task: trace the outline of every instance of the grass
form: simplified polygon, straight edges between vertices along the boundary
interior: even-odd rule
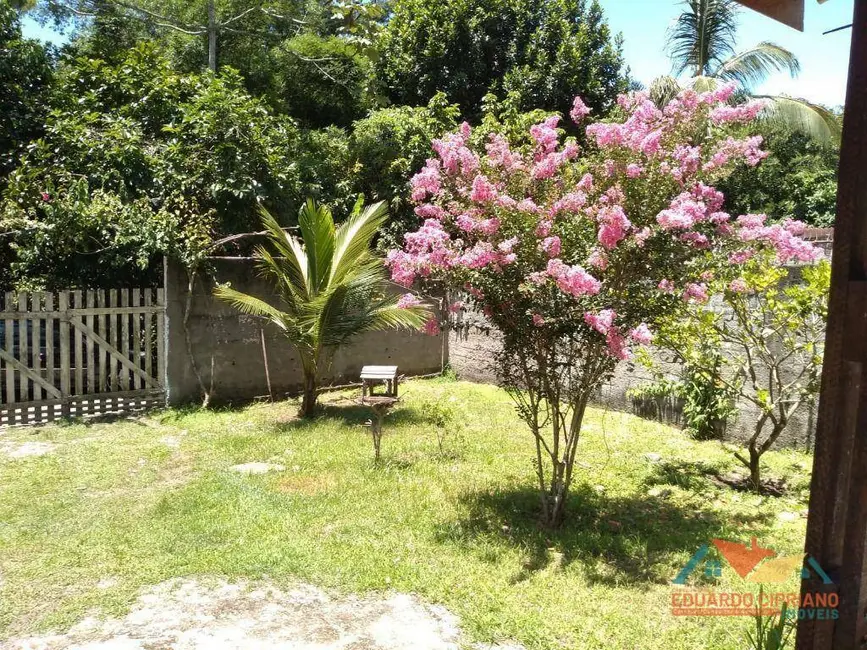
[[[537,527],[531,440],[503,391],[490,386],[434,380],[407,382],[405,401],[386,420],[381,467],[372,465],[372,443],[361,426],[368,414],[342,394],[328,394],[322,415],[311,423],[294,420],[295,403],[262,404],[229,411],[166,411],[110,423],[76,424],[3,432],[0,439],[8,443],[44,440],[58,445],[51,455],[18,459],[0,458],[0,639],[67,627],[89,613],[124,614],[140,589],[175,576],[212,575],[269,579],[285,585],[300,579],[340,591],[364,592],[390,589],[416,593],[457,613],[470,637],[482,641],[514,639],[533,649],[580,648],[742,648],[749,619],[672,617],[669,613],[670,582],[699,546],[714,537],[745,541],[754,536],[783,555],[802,550],[807,496],[809,457],[793,450],[767,453],[768,475],[787,479],[789,491],[781,498],[739,493],[713,479],[738,467],[720,443],[693,441],[677,430],[627,415],[590,409],[579,449],[580,468],[564,530],[552,534]],[[263,460],[284,465],[287,471],[251,476],[229,472],[230,465]],[[452,417],[440,452],[434,421],[443,422],[443,412]],[[722,586],[739,589],[746,587],[729,569],[723,569]]]

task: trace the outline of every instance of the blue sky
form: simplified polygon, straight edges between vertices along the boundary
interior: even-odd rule
[[[793,51],[801,61],[802,71],[797,80],[781,74],[769,79],[759,91],[766,94],[786,94],[833,106],[840,105],[844,102],[851,29],[823,36],[823,31],[851,23],[854,0],[831,0],[820,6],[816,0],[806,0],[807,9],[804,33],[799,32],[745,8],[740,15],[739,48],[748,47],[764,40],[775,42]],[[663,50],[666,30],[681,11],[680,0],[600,0],[613,30],[623,34],[625,57],[634,77],[646,84],[656,77],[670,72],[670,63]],[[64,40],[61,36],[29,19],[24,20],[24,30],[26,35],[56,42]]]
[[[793,80],[787,75],[778,75],[770,79],[758,91],[765,94],[786,94],[833,106],[842,105],[845,95],[851,29],[823,36],[823,32],[852,22],[854,0],[831,0],[820,6],[816,0],[806,0],[805,31],[801,33],[745,8],[740,13],[738,40],[738,48],[745,48],[763,41],[772,41],[794,52],[800,61],[802,70],[798,78]],[[613,30],[623,34],[625,58],[635,78],[646,84],[659,75],[669,73],[672,67],[663,50],[666,30],[682,10],[679,0],[600,0]]]

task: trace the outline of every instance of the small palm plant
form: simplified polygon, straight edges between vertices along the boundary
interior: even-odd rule
[[[263,210],[263,222],[270,246],[260,246],[255,253],[262,274],[274,280],[280,303],[273,305],[259,298],[237,291],[226,285],[219,286],[214,293],[244,313],[263,317],[278,327],[298,352],[304,378],[301,416],[310,416],[316,408],[318,383],[322,373],[330,363],[336,350],[361,333],[394,328],[419,328],[430,315],[429,309],[421,304],[399,305],[399,297],[390,288],[383,261],[371,252],[371,241],[387,219],[387,211],[382,202],[364,208],[360,199],[348,220],[336,227],[330,209],[309,199],[300,210],[299,221],[302,241],[285,232],[271,215]]]

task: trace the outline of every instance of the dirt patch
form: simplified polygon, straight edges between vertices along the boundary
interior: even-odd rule
[[[325,474],[318,474],[311,476],[288,476],[279,480],[277,484],[277,489],[281,492],[289,494],[299,494],[307,496],[311,496],[330,491],[336,484],[335,480],[332,476]]]
[[[722,487],[728,487],[739,491],[750,492],[754,491],[752,483],[748,476],[742,474],[737,472],[729,472],[731,473],[711,477],[711,480]],[[767,496],[780,497],[786,495],[788,487],[785,480],[781,478],[766,478],[762,480],[760,494]]]
[[[22,443],[6,442],[0,442],[0,454],[4,455],[11,459],[20,459],[30,457],[37,457],[46,455],[52,452],[56,449],[56,445],[50,442],[32,441]]]
[[[128,615],[121,619],[84,619],[65,634],[15,639],[0,645],[1,650],[55,650],[84,647],[90,650],[203,650],[215,648],[247,650],[458,650],[462,641],[457,619],[444,608],[424,604],[409,594],[392,594],[379,598],[350,596],[335,598],[312,586],[301,585],[289,590],[281,590],[270,585],[177,579],[160,584],[141,595]],[[522,650],[519,645],[503,646],[475,646],[481,650],[491,648]]]

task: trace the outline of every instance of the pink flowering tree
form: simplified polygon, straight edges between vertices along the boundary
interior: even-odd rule
[[[795,224],[767,225],[748,215],[735,218],[724,212],[724,197],[712,185],[740,165],[756,166],[764,157],[761,138],[746,131],[761,107],[753,103],[733,108],[726,103],[734,90],[730,85],[707,94],[685,91],[660,111],[642,92],[621,96],[616,120],[586,126],[588,146],[583,151],[573,139],[562,141],[557,115],[531,127],[526,143],[517,145],[496,134],[473,134],[468,124],[432,144],[436,154],[410,182],[417,214],[426,220],[420,230],[406,235],[404,249],[389,251],[388,262],[394,280],[410,288],[431,279],[464,293],[469,306],[482,310],[502,335],[502,349],[494,365],[500,381],[510,393],[536,441],[536,467],[544,521],[554,527],[562,522],[586,406],[591,396],[635,347],[650,344],[656,329],[694,303],[708,300],[712,280],[723,278],[761,249],[772,249],[783,259],[813,259],[817,251],[798,237]],[[590,112],[577,97],[570,118],[581,125]]]

